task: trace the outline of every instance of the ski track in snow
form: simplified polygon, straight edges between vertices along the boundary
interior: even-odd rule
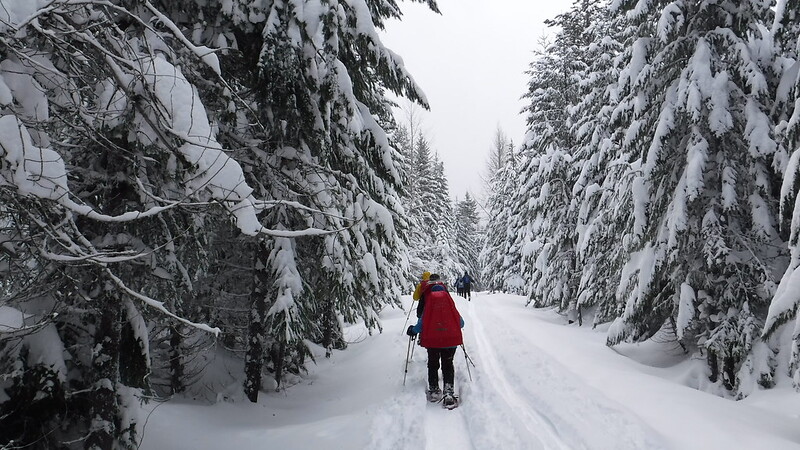
[[[477,357],[481,363],[481,367],[487,377],[485,381],[481,376],[481,387],[488,386],[507,405],[509,410],[516,416],[515,421],[523,426],[529,436],[528,442],[532,447],[538,440],[539,446],[534,448],[561,449],[567,449],[571,448],[560,434],[556,426],[531,403],[528,398],[520,395],[522,391],[522,381],[511,372],[507,376],[495,350],[487,337],[481,320],[473,313],[474,309],[473,304],[470,302],[465,314],[470,320],[472,332],[477,345]],[[572,448],[583,448],[583,446],[577,446]]]
[[[410,362],[405,386],[398,389],[398,394],[376,410],[372,423],[369,449],[468,449],[483,450],[503,448],[524,449],[661,449],[667,448],[658,434],[634,415],[609,398],[585,384],[581,379],[540,349],[515,327],[526,325],[524,321],[515,321],[503,315],[503,311],[481,304],[482,296],[475,295],[470,303],[456,296],[457,306],[465,320],[464,337],[466,350],[476,366],[467,368],[467,359],[460,348],[455,355],[456,391],[460,398],[460,406],[452,411],[426,401],[424,391],[427,381],[426,352],[418,345]],[[407,346],[403,345],[399,358],[404,364]]]
[[[518,327],[530,326],[531,322],[524,319],[518,320],[502,315],[502,310],[472,302],[466,310],[473,324],[477,345],[477,355],[482,364],[478,366],[488,374],[492,372],[497,380],[490,380],[489,386],[500,385],[512,399],[510,405],[541,440],[545,448],[592,449],[600,448],[627,449],[663,449],[667,447],[658,433],[612,399],[587,385],[582,379],[541,350],[531,339],[528,333],[521,332]],[[491,340],[486,336],[491,332]]]

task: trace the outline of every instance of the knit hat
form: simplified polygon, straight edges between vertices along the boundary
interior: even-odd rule
[[[431,273],[427,271],[422,273],[422,280],[426,280],[425,281],[429,280]]]

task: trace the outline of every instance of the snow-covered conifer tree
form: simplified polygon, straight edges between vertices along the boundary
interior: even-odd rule
[[[614,115],[628,117],[624,145],[634,159],[630,167],[638,173],[630,185],[633,223],[629,234],[622,237],[623,245],[630,244],[631,253],[624,267],[618,294],[625,302],[625,310],[609,330],[609,343],[647,339],[667,325],[683,344],[706,355],[712,381],[735,391],[754,368],[745,361],[759,329],[757,311],[764,309],[772,292],[774,245],[777,239],[777,203],[771,195],[778,179],[771,165],[778,149],[769,117],[774,81],[769,73],[773,52],[763,25],[771,22],[770,5],[759,1],[614,1],[611,6],[619,17],[626,16],[636,31],[625,52],[626,64],[620,74],[620,89],[624,91]]]
[[[479,282],[477,278],[481,272],[480,262],[479,257],[483,242],[480,227],[478,209],[478,204],[468,192],[463,201],[456,201],[455,210],[455,240],[454,244],[458,262],[460,266]]]
[[[561,20],[570,23],[573,34],[579,27],[580,35],[573,38],[583,43],[580,58],[584,63],[576,69],[574,76],[577,82],[577,103],[571,107],[573,143],[572,153],[575,179],[572,188],[569,215],[575,222],[574,249],[576,270],[580,277],[575,290],[574,306],[568,307],[569,313],[577,313],[577,322],[582,323],[584,309],[597,306],[594,316],[594,324],[608,322],[621,312],[614,298],[625,248],[619,245],[619,236],[625,234],[628,215],[623,207],[626,190],[624,176],[629,173],[627,156],[621,152],[618,143],[621,139],[619,129],[613,126],[611,114],[617,102],[616,83],[618,77],[615,62],[621,50],[618,35],[600,2],[582,2],[576,2],[570,12],[577,17],[569,19],[563,16]]]
[[[570,208],[575,180],[577,176],[572,153],[575,140],[572,127],[574,120],[571,108],[576,104],[579,81],[576,75],[587,67],[585,48],[588,43],[587,28],[591,23],[594,1],[578,1],[571,10],[546,23],[562,28],[552,44],[544,44],[528,72],[531,78],[527,95],[531,104],[527,107],[529,132],[522,153],[527,156],[522,166],[518,204],[523,205],[522,271],[530,301],[536,306],[555,306],[574,315],[577,311],[576,228],[577,220],[574,209]]]
[[[409,178],[409,184],[414,186],[413,191],[408,192],[406,212],[412,227],[409,231],[409,246],[411,268],[413,275],[432,270],[431,266],[435,258],[435,253],[431,244],[431,233],[437,221],[432,207],[436,202],[436,186],[434,178],[435,165],[428,140],[423,136],[419,136],[414,146],[409,170],[407,174]]]
[[[402,178],[398,156],[381,127],[391,118],[383,92],[386,88],[424,104],[424,98],[393,54],[382,45],[376,31],[387,18],[401,15],[394,2],[314,2],[314,7],[279,1],[262,3],[238,2],[192,6],[186,22],[192,36],[208,46],[223,40],[238,49],[226,58],[232,69],[228,109],[219,116],[221,131],[245,162],[256,191],[262,198],[287,202],[266,210],[261,220],[277,229],[292,230],[303,224],[342,231],[300,242],[272,240],[251,243],[255,257],[255,280],[268,280],[263,295],[251,298],[251,334],[248,364],[261,367],[264,360],[279,380],[283,369],[300,370],[307,352],[303,339],[319,340],[329,349],[343,346],[339,321],[366,320],[369,326],[376,326],[375,313],[382,304],[395,301],[405,274],[403,238],[405,227],[397,194]],[[247,390],[253,399],[258,389],[257,369],[248,369],[252,387]],[[298,202],[310,206],[314,211],[292,208]],[[197,16],[203,19],[202,27],[192,23]],[[243,106],[232,100],[245,99]]]
[[[519,168],[518,157],[514,151],[509,151],[503,162],[503,167],[493,175],[487,201],[487,224],[485,228],[485,243],[481,251],[480,258],[481,266],[480,279],[484,286],[491,291],[504,291],[518,294],[523,292],[524,284],[520,274],[521,247],[518,242],[519,236],[517,232],[519,226],[520,206],[512,202],[518,189],[517,185]]]
[[[781,146],[790,156],[781,164],[784,174],[780,195],[779,221],[782,238],[788,241],[791,259],[772,300],[764,325],[763,335],[779,358],[768,358],[768,367],[762,371],[760,382],[768,386],[772,384],[777,366],[787,367],[796,387],[800,387],[800,317],[797,313],[800,302],[800,228],[800,148],[800,111],[797,101],[800,91],[800,49],[798,45],[800,6],[795,2],[779,1],[772,29],[778,55],[775,66],[779,69],[780,82],[775,97],[776,127]],[[791,339],[782,338],[785,333],[791,333]],[[785,342],[791,342],[790,348],[782,348]],[[788,359],[788,366],[781,363],[781,359]]]
[[[420,133],[413,148],[413,152],[407,175],[414,190],[406,193],[405,208],[409,224],[409,251],[412,274],[417,276],[424,271],[438,272],[442,277],[448,277],[458,270],[454,248],[455,230],[448,187],[443,164],[432,150],[429,142],[425,136]]]

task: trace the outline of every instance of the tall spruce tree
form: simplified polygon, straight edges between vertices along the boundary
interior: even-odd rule
[[[526,96],[531,103],[527,108],[529,129],[528,138],[523,148],[528,157],[524,161],[519,184],[527,189],[520,190],[517,204],[525,204],[523,220],[525,224],[523,237],[520,243],[523,255],[522,276],[526,281],[529,300],[536,306],[557,306],[559,310],[576,315],[577,307],[576,226],[577,220],[574,209],[570,208],[576,175],[576,164],[572,155],[575,139],[573,135],[571,109],[577,102],[578,85],[576,75],[587,67],[585,48],[588,44],[586,29],[591,22],[592,1],[578,1],[571,10],[546,23],[560,28],[553,43],[544,45],[528,72],[531,78]]]
[[[772,30],[779,56],[775,65],[779,70],[780,82],[775,95],[775,117],[777,133],[782,147],[790,156],[781,166],[785,172],[780,193],[779,221],[782,238],[788,241],[791,259],[771,302],[762,333],[771,347],[772,352],[764,352],[769,356],[766,361],[761,361],[765,366],[758,381],[767,386],[772,386],[778,367],[786,367],[796,388],[800,388],[800,318],[797,314],[797,309],[800,304],[800,231],[800,203],[798,195],[800,188],[800,110],[797,106],[797,100],[800,95],[800,50],[798,46],[800,7],[796,2],[779,1],[776,10],[776,15]],[[784,339],[783,334],[791,334],[791,339]],[[788,359],[788,366],[780,361]],[[791,342],[785,349],[786,342]]]
[[[609,331],[609,342],[641,341],[669,325],[683,344],[706,355],[711,381],[731,390],[739,390],[739,381],[754,369],[745,361],[759,329],[759,316],[772,293],[770,289],[774,254],[770,250],[777,240],[777,204],[771,194],[778,180],[771,166],[777,150],[769,117],[774,80],[769,71],[772,56],[763,24],[771,22],[772,11],[765,2],[702,1],[696,2],[614,1],[611,9],[620,17],[625,16],[636,32],[625,53],[627,64],[621,72],[625,91],[615,114],[628,117],[625,146],[636,158],[631,167],[640,172],[631,184],[634,220],[630,232],[622,240],[632,245],[618,292],[625,301],[625,310]]]
[[[478,207],[477,202],[468,192],[463,200],[455,203],[455,239],[454,244],[456,256],[458,264],[474,278],[479,285],[482,285],[477,278],[481,272],[479,256],[482,245],[482,239],[479,220]]]
[[[444,278],[454,276],[459,269],[455,248],[455,225],[447,181],[444,172],[444,165],[433,151],[426,137],[420,133],[413,148],[413,153],[407,174],[415,189],[408,193],[405,201],[406,211],[410,225],[409,236],[409,250],[411,271],[417,276],[425,271],[437,272]]]
[[[625,204],[624,178],[628,172],[628,156],[619,150],[620,134],[612,123],[612,113],[617,103],[616,84],[618,77],[616,62],[622,48],[614,22],[608,20],[605,8],[597,1],[576,1],[568,14],[575,14],[576,18],[557,17],[569,25],[564,27],[573,34],[572,42],[579,44],[572,52],[582,51],[573,76],[577,81],[577,103],[570,108],[573,142],[572,153],[574,174],[568,217],[575,221],[575,231],[573,237],[576,275],[580,277],[575,288],[574,304],[568,307],[572,319],[582,323],[584,308],[595,308],[593,324],[612,321],[622,310],[614,299],[625,248],[619,245],[618,237],[624,234],[628,216],[620,206]]]
[[[388,125],[389,111],[383,92],[386,88],[425,104],[421,94],[394,57],[381,43],[376,32],[388,17],[398,17],[400,13],[394,2],[357,2],[345,5],[321,0],[316,8],[305,8],[290,2],[275,1],[258,4],[239,2],[192,7],[205,25],[199,28],[191,23],[193,34],[208,43],[231,42],[237,50],[228,57],[232,66],[229,97],[245,99],[245,108],[231,101],[219,125],[246,164],[258,193],[262,198],[306,204],[313,209],[304,211],[278,204],[263,213],[261,220],[276,229],[293,230],[303,223],[342,232],[299,242],[267,238],[252,243],[255,291],[250,302],[247,396],[255,400],[259,387],[261,367],[268,366],[279,383],[283,370],[301,370],[307,351],[304,339],[320,341],[329,349],[343,347],[340,317],[347,321],[366,320],[370,327],[377,326],[376,311],[385,303],[395,301],[400,291],[396,281],[406,278],[402,244],[405,227],[397,197],[402,178],[398,157],[380,126]],[[257,126],[245,126],[248,116]]]
[[[508,153],[500,170],[494,174],[487,200],[487,224],[485,228],[485,244],[481,251],[480,258],[482,269],[480,273],[480,279],[489,291],[502,291],[519,294],[524,292],[524,282],[520,274],[521,248],[517,241],[522,205],[513,203],[518,187],[517,183],[519,168],[518,157],[513,151]]]

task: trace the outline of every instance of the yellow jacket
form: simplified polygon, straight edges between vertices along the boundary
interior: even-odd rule
[[[412,296],[413,300],[414,301],[418,301],[420,298],[422,294],[422,289],[423,283],[429,280],[431,273],[426,271],[422,275],[422,281],[417,284],[414,292]]]

